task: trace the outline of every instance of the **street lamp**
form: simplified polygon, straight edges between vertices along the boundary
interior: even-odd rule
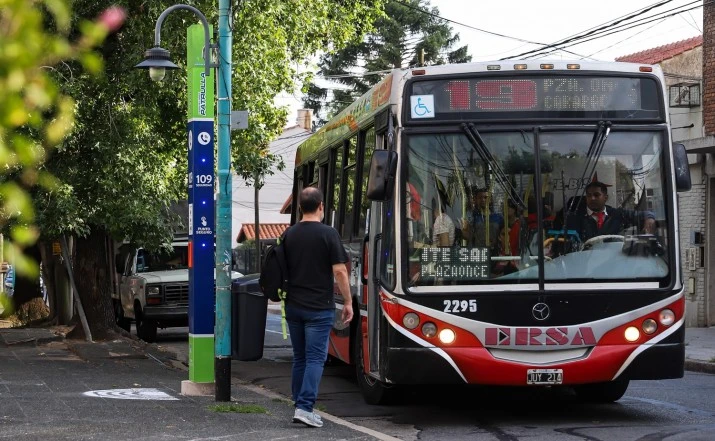
[[[135,68],[148,68],[150,78],[154,81],[159,82],[163,80],[166,73],[166,69],[178,69],[177,65],[170,61],[169,51],[158,46],[148,49],[145,53],[143,61],[135,66]]]
[[[217,401],[230,401],[231,397],[231,252],[231,176],[230,172],[231,88],[232,41],[231,0],[218,0],[219,25],[218,30],[219,45],[211,45],[209,25],[204,14],[192,6],[180,4],[169,7],[160,15],[156,23],[154,47],[145,52],[143,61],[134,67],[139,68],[148,68],[151,80],[162,81],[167,69],[179,68],[170,60],[169,51],[160,47],[160,28],[167,15],[177,9],[187,9],[199,18],[203,26],[204,43],[202,52],[204,63],[204,72],[198,80],[199,93],[190,93],[188,130],[190,163],[194,163],[190,176],[212,178],[208,182],[222,182],[215,199],[218,211],[214,212],[214,205],[207,206],[202,203],[191,209],[191,202],[197,197],[212,201],[213,186],[190,186],[190,223],[205,236],[213,236],[211,229],[206,226],[214,224],[213,219],[216,214],[214,269],[205,268],[210,259],[194,259],[194,275],[190,279],[193,292],[200,286],[214,286],[215,307],[213,304],[216,325],[206,330],[206,323],[191,319],[202,315],[206,299],[193,300],[199,304],[190,303],[189,338],[190,356],[189,360],[190,384],[192,368],[197,372],[201,370],[194,361],[204,361],[200,355],[209,352],[204,343],[210,338],[215,344],[213,349],[215,373],[215,395]],[[213,107],[213,86],[207,87],[206,81],[211,77],[210,67],[218,67],[218,126],[216,133],[218,162],[216,174],[213,165],[213,136],[214,132]],[[211,162],[192,160],[199,151],[211,154]],[[218,48],[220,62],[212,63],[210,54],[212,48]],[[214,274],[214,282],[197,280],[197,273],[210,278]],[[195,55],[200,43],[200,35],[196,35],[197,43],[191,46]],[[206,249],[202,247],[193,247],[194,257],[199,255],[197,249]],[[192,305],[198,312],[192,317]],[[194,386],[187,384],[187,391]],[[201,31],[195,28],[193,35]],[[194,66],[187,66],[194,72]],[[189,81],[189,91],[193,85]],[[185,385],[182,381],[182,394]],[[205,362],[201,367],[207,367]]]
[[[161,13],[157,21],[155,27],[155,36],[154,47],[145,51],[144,60],[133,67],[143,69],[149,69],[150,78],[154,81],[161,82],[165,76],[166,69],[178,69],[178,66],[171,61],[169,51],[160,47],[160,29],[167,15],[175,10],[184,9],[191,11],[199,18],[202,23],[204,30],[204,39],[205,43],[203,52],[205,65],[205,75],[210,76],[210,67],[218,67],[217,63],[211,63],[210,50],[218,45],[210,44],[209,27],[206,17],[197,9],[191,5],[178,4],[169,7]]]
[[[231,55],[232,33],[230,22],[230,0],[219,0],[219,45],[211,45],[209,25],[204,15],[192,6],[180,4],[168,7],[156,21],[154,47],[145,52],[143,61],[134,67],[149,69],[151,80],[162,81],[167,69],[179,68],[170,60],[169,51],[160,47],[160,29],[167,15],[177,9],[188,9],[199,18],[203,26],[191,25],[188,31],[189,41],[187,45],[188,95],[188,108],[189,218],[189,242],[191,257],[189,284],[189,381],[182,381],[182,395],[207,395],[206,387],[215,384],[216,401],[231,401],[231,292],[230,249],[231,215],[230,142]],[[212,67],[218,67],[218,129],[215,137],[218,142],[218,174],[214,170],[214,79],[210,72]],[[212,63],[211,51],[214,47],[220,50],[220,63]],[[213,182],[223,183],[216,197],[217,213],[214,206]],[[211,244],[211,238],[215,238],[215,254]],[[215,356],[212,364],[208,359],[209,353]],[[199,60],[203,57],[203,73]],[[202,246],[192,246],[197,240]],[[219,220],[214,227],[215,216]],[[210,289],[214,295],[207,295]],[[201,40],[203,29],[203,46]]]

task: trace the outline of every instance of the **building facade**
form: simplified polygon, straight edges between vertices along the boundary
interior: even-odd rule
[[[280,137],[270,144],[269,149],[273,154],[281,156],[285,165],[284,170],[279,170],[274,166],[272,175],[265,176],[265,183],[259,193],[259,220],[261,224],[286,224],[290,222],[290,214],[282,214],[281,209],[292,191],[293,175],[295,164],[295,155],[298,145],[312,133],[312,110],[306,109],[298,110],[297,124],[285,128]],[[232,228],[233,246],[236,246],[240,233],[245,225],[254,225],[255,221],[255,188],[249,185],[240,177],[234,174],[232,178]]]
[[[659,65],[665,74],[672,142],[684,144],[688,152],[692,185],[691,191],[678,194],[681,255],[683,264],[683,280],[686,290],[686,327],[699,327],[715,325],[715,275],[710,269],[715,261],[715,243],[709,239],[714,230],[713,201],[715,186],[715,170],[713,159],[715,148],[715,119],[711,124],[712,128],[708,129],[707,117],[709,107],[715,107],[715,94],[710,97],[703,93],[706,79],[702,74],[707,71],[708,63],[715,61],[707,58],[707,43],[701,35],[692,38],[618,58],[617,61]]]

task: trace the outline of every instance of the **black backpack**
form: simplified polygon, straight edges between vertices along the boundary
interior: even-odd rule
[[[278,239],[276,244],[268,248],[262,264],[259,282],[259,286],[266,297],[272,301],[278,302],[285,299],[287,294],[288,280],[288,269],[285,248],[285,238],[286,232]]]

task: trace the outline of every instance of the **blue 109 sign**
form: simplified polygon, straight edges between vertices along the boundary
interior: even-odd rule
[[[439,278],[445,280],[472,279],[488,279],[490,274],[489,268],[490,256],[489,249],[485,247],[429,247],[420,249],[420,276],[424,278]]]
[[[189,208],[190,274],[189,301],[191,310],[189,327],[191,334],[211,335],[214,331],[214,244],[215,222],[214,187],[214,119],[191,119],[188,124],[188,168]]]

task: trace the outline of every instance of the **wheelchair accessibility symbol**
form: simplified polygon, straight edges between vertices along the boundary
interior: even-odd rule
[[[433,95],[419,95],[417,96],[411,96],[411,118],[434,118],[434,99]]]

